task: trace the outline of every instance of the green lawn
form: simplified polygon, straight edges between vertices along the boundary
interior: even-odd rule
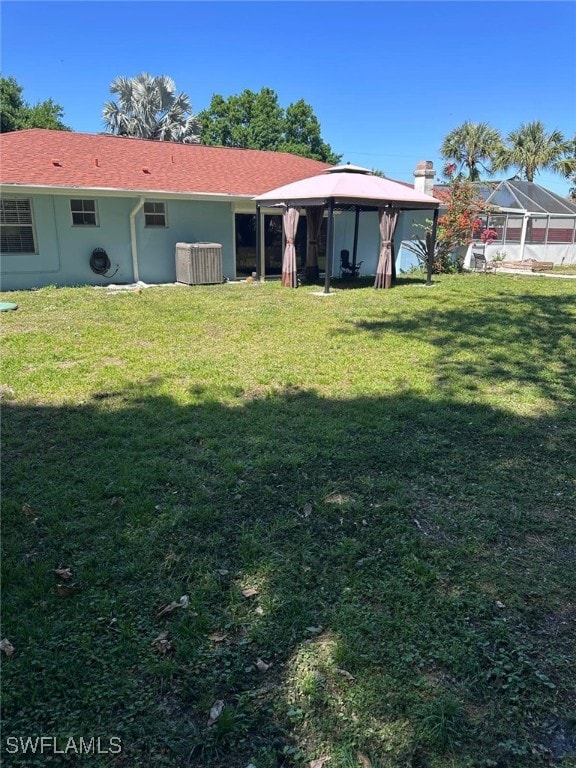
[[[433,288],[407,277],[390,291],[341,286],[329,297],[313,295],[314,288],[282,289],[278,283],[159,288],[113,294],[91,288],[49,289],[1,295],[20,307],[2,314],[2,637],[15,648],[2,656],[3,766],[62,766],[268,768],[327,764],[327,768],[530,768],[576,766],[575,572],[576,568],[576,284],[570,280],[475,274],[436,278]],[[18,738],[55,737],[57,741],[35,753],[22,751]],[[81,737],[97,753],[79,758]]]

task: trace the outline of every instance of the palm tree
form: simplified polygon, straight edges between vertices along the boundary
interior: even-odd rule
[[[199,143],[199,128],[197,120],[193,114],[189,97],[185,93],[176,94],[175,82],[168,76],[152,76],[146,73],[142,73],[132,78],[118,76],[110,86],[111,93],[118,95],[118,103],[112,101],[105,103],[103,110],[103,120],[108,132],[118,135],[184,143]]]
[[[480,167],[487,173],[491,174],[490,163],[502,147],[502,139],[500,133],[485,123],[473,123],[466,121],[460,126],[451,131],[445,138],[440,150],[442,157],[448,161],[455,161],[461,174],[463,167],[467,167],[469,181],[478,181],[480,177]]]
[[[556,130],[547,135],[543,124],[538,120],[531,123],[522,124],[519,129],[509,133],[506,139],[507,143],[495,159],[494,169],[506,171],[509,167],[516,167],[523,178],[532,183],[535,176],[540,170],[549,169],[558,172],[563,172],[560,162],[565,154],[569,152],[570,148],[562,133]]]
[[[552,167],[555,170],[566,178],[573,186],[570,188],[569,193],[572,198],[576,199],[576,136],[566,142],[567,146],[565,155],[555,162]]]

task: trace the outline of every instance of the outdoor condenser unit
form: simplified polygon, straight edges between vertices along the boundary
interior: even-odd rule
[[[192,243],[185,243],[181,242],[176,244],[176,281],[190,285],[223,283],[222,255],[222,245],[217,243],[202,242]]]

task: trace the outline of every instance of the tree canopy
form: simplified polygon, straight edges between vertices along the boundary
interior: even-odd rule
[[[461,173],[465,166],[470,181],[478,181],[480,177],[480,168],[486,172],[491,173],[490,163],[502,148],[502,139],[500,133],[485,123],[472,123],[467,121],[451,131],[445,138],[440,151],[443,158],[448,161],[453,161]]]
[[[280,106],[276,92],[269,88],[263,88],[257,93],[247,89],[240,94],[226,98],[217,94],[213,95],[209,108],[199,113],[200,139],[202,144],[288,152],[336,165],[341,159],[322,138],[320,124],[311,107],[303,99],[291,104],[285,110]]]
[[[110,101],[105,103],[102,116],[107,131],[120,136],[127,136],[182,143],[199,143],[197,116],[192,114],[192,107],[189,97],[183,93],[177,94],[174,81],[166,75],[154,76],[147,73],[142,73],[130,79],[119,75],[111,84],[110,91],[118,96],[118,102]]]
[[[519,176],[532,183],[538,172],[547,169],[560,173],[576,184],[576,138],[566,141],[562,133],[557,130],[547,132],[542,122],[538,121],[522,124],[519,129],[512,131],[504,138],[486,123],[475,124],[467,121],[450,132],[445,138],[440,151],[442,156],[447,162],[445,174],[451,177],[455,174],[462,175],[465,169],[469,181],[479,181],[481,172],[491,175],[497,172],[515,168]]]
[[[14,77],[0,77],[0,132],[5,133],[30,128],[41,128],[57,130],[71,130],[62,122],[63,108],[51,99],[31,105],[24,100],[22,95],[23,89]]]
[[[494,169],[506,171],[511,167],[515,167],[523,178],[532,183],[536,175],[541,170],[548,169],[558,172],[562,172],[559,163],[570,150],[570,146],[561,132],[557,130],[547,133],[543,123],[538,120],[530,123],[522,124],[519,129],[510,132],[506,138],[507,144],[502,147],[495,160]]]

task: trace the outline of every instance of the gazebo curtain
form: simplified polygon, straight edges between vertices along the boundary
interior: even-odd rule
[[[324,206],[311,206],[306,209],[308,238],[306,266],[306,274],[307,278],[316,279],[318,276],[318,255],[319,251],[318,244],[320,236],[324,210]]]
[[[283,259],[282,270],[282,286],[296,288],[297,284],[296,256],[295,239],[299,218],[299,211],[295,208],[291,207],[287,207],[283,214],[283,223],[286,242]]]
[[[398,210],[390,207],[378,208],[379,218],[379,224],[381,243],[374,288],[391,288],[392,282],[392,241],[398,218]]]

